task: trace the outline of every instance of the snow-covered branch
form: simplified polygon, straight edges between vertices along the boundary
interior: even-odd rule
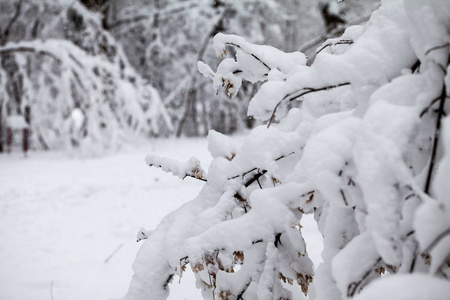
[[[325,49],[329,47],[331,47],[337,45],[349,45],[353,44],[353,40],[349,39],[347,40],[343,39],[345,40],[340,40],[333,42],[328,43],[324,45],[318,50],[317,49],[316,54],[318,54]]]
[[[446,87],[444,86],[440,97],[439,98],[439,105],[438,114],[436,120],[435,132],[434,136],[431,156],[425,185],[424,192],[428,194],[429,192],[430,187],[435,164],[437,150],[440,136],[441,126],[441,121],[444,114],[444,111],[445,101],[447,97],[446,91]]]
[[[184,163],[181,163],[175,160],[168,158],[163,158],[159,156],[155,155],[147,155],[145,159],[147,166],[154,166],[162,169],[163,171],[172,173],[175,176],[177,176],[182,179],[186,177],[191,177],[203,181],[207,182],[205,171],[201,167],[199,160],[193,157],[188,161]]]
[[[324,91],[340,87],[349,85],[352,83],[348,82],[344,82],[346,83],[342,83],[334,85],[327,86],[319,88],[315,88],[305,87],[298,91],[287,95],[282,98],[275,106],[273,110],[272,114],[268,122],[267,127],[271,127],[270,126],[275,119],[277,109],[283,102],[287,102],[295,100],[310,93],[321,92],[319,91]]]
[[[222,58],[227,55],[226,47],[231,46],[235,48],[236,52],[236,59],[225,59],[219,64],[216,74],[203,63],[198,65],[200,72],[206,77],[211,77],[213,80],[213,85],[217,92],[220,87],[225,87],[226,93],[230,98],[235,97],[240,89],[243,78],[251,82],[264,81],[268,79],[269,73],[279,74],[287,74],[297,65],[306,65],[306,58],[301,52],[286,53],[275,48],[268,46],[251,44],[241,37],[233,35],[219,33],[214,37],[213,46],[217,56]]]
[[[7,46],[0,47],[0,55],[6,55],[11,54],[16,52],[31,53],[37,55],[45,55],[50,57],[59,64],[61,64],[62,60],[56,55],[52,52],[44,49],[38,49],[34,47],[20,46],[13,46],[15,45],[10,46],[6,45]]]

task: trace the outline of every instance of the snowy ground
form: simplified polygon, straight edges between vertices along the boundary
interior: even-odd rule
[[[178,140],[159,140],[150,142],[147,146],[141,146],[101,158],[82,159],[69,157],[62,153],[31,153],[27,159],[18,153],[0,155],[0,299],[19,300],[29,299],[38,300],[87,300],[118,299],[126,293],[132,274],[131,267],[140,244],[134,239],[139,228],[153,229],[165,215],[194,197],[202,187],[202,183],[190,178],[181,181],[176,177],[145,165],[144,158],[146,154],[152,153],[185,161],[192,156],[198,157],[206,168],[211,159],[208,152],[206,139],[184,139]],[[200,299],[200,292],[195,289],[192,276],[187,271],[180,285],[177,278],[171,286],[171,299]],[[312,258],[316,262],[320,260],[321,243],[309,218],[304,229],[310,238]]]

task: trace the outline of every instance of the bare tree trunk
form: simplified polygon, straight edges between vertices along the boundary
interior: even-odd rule
[[[16,6],[16,10],[10,20],[5,27],[4,32],[0,32],[0,46],[4,46],[7,43],[10,31],[12,27],[19,17],[22,11],[22,8],[23,0],[19,0]],[[4,131],[3,124],[4,123],[3,116],[3,109],[4,99],[0,99],[0,153],[4,152],[4,145],[3,147],[4,140],[3,135]],[[2,60],[2,68],[3,66],[3,58]]]
[[[0,99],[0,153],[2,153],[4,152],[3,143],[3,110],[3,104],[4,100],[2,99]]]
[[[5,45],[8,39],[10,31],[13,25],[17,20],[21,13],[23,0],[19,0],[17,4],[15,13],[14,14],[11,19],[6,26],[4,31],[0,33],[0,44],[1,46]]]
[[[191,80],[188,89],[186,93],[186,97],[184,103],[185,109],[182,117],[180,120],[176,134],[177,137],[180,137],[182,133],[183,127],[189,115],[191,104],[192,103],[196,93],[196,85],[198,73],[196,67],[191,76]],[[212,29],[205,38],[197,56],[197,61],[201,61],[211,38],[215,36],[215,34],[223,30],[223,22],[228,13],[228,9],[226,8]]]
[[[189,115],[191,104],[192,103],[196,93],[195,92],[195,88],[197,80],[197,70],[195,69],[191,75],[191,79],[188,90],[186,92],[186,96],[184,102],[185,109],[181,119],[180,120],[176,134],[177,138],[181,136],[184,125]],[[203,56],[209,41],[211,38],[211,34],[207,34],[209,35],[206,37],[200,50],[197,57],[197,61],[201,60]]]

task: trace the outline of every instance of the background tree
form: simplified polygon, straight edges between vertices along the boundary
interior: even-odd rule
[[[152,85],[160,94],[173,126],[168,124],[169,117],[152,117],[152,130],[144,129],[154,135],[169,135],[173,133],[189,135],[205,135],[211,128],[224,133],[230,133],[253,124],[253,120],[247,118],[246,113],[249,100],[258,88],[258,83],[244,82],[239,94],[233,101],[222,94],[216,95],[209,86],[208,81],[196,72],[195,60],[203,60],[210,64],[217,64],[217,59],[209,48],[211,38],[219,31],[239,34],[256,43],[267,43],[291,52],[313,38],[313,42],[306,45],[312,52],[319,42],[336,33],[318,34],[326,29],[317,3],[301,3],[297,0],[284,2],[254,0],[238,1],[193,1],[161,0],[105,1],[101,0],[77,1],[46,1],[18,0],[1,3],[2,11],[0,16],[2,32],[1,43],[51,39],[68,40],[88,54],[105,58],[116,65],[115,74],[120,74],[123,68],[131,70],[132,65],[137,71],[133,78],[143,78],[133,82],[134,86]],[[16,102],[16,114],[23,115],[21,107],[27,103],[23,90],[24,72],[16,72],[21,65],[16,63],[19,56],[32,59],[31,51],[12,54],[9,50],[2,54],[4,93],[2,108],[3,115],[10,114],[5,107],[6,99],[16,99],[9,102],[8,107]],[[378,1],[374,0],[361,5],[358,1],[350,0],[340,4],[339,10],[340,18],[351,21],[360,15],[368,15]],[[45,148],[49,147],[42,134],[35,134],[33,144]],[[151,101],[159,112],[163,108],[156,99]],[[115,84],[110,86],[109,96],[113,94]],[[136,115],[134,119],[143,119]],[[154,89],[150,94],[156,95]],[[5,119],[0,124],[5,125]]]
[[[288,51],[295,51],[306,42],[312,50],[327,38],[321,32],[326,31],[317,2],[283,1],[285,2],[255,0],[237,1],[183,1],[169,0],[147,1],[109,1],[110,10],[118,13],[110,15],[109,28],[116,38],[125,46],[125,50],[131,62],[137,69],[160,93],[178,129],[176,134],[203,135],[211,128],[227,134],[246,126],[246,112],[249,99],[256,92],[257,86],[246,82],[237,98],[231,101],[221,94],[215,95],[208,85],[207,79],[201,77],[196,71],[195,61],[202,60],[213,65],[218,62],[210,48],[212,38],[217,31],[239,34],[254,43],[266,43]],[[357,1],[346,1],[340,5],[341,15],[351,21],[369,15],[379,1],[369,1],[362,4]],[[330,33],[327,37],[334,36]]]
[[[94,151],[118,147],[127,133],[135,132],[144,136],[159,135],[166,130],[172,130],[172,125],[156,91],[132,68],[120,46],[111,35],[102,28],[99,18],[79,3],[75,1],[68,5],[63,1],[23,1],[1,2],[1,22],[3,30],[0,51],[1,66],[0,79],[2,86],[2,110],[0,123],[4,126],[6,118],[10,116],[23,116],[25,110],[29,107],[32,144],[36,148],[48,149],[80,147]]]
[[[207,182],[199,195],[166,217],[154,231],[140,230],[137,239],[146,239],[139,252],[133,267],[135,271],[126,300],[167,298],[173,275],[181,276],[189,263],[205,299],[291,299],[295,296],[284,286],[292,283],[313,299],[429,299],[447,299],[450,291],[450,223],[448,190],[450,122],[445,118],[449,96],[450,6],[446,0],[427,1],[386,1],[371,17],[367,25],[348,27],[341,37],[325,41],[312,64],[307,67],[305,56],[301,52],[286,53],[272,47],[253,44],[236,35],[216,34],[212,48],[223,59],[215,71],[201,61],[198,66],[202,74],[212,79],[215,90],[224,89],[227,96],[236,97],[244,80],[263,83],[249,104],[248,114],[266,123],[253,129],[243,141],[238,141],[211,130],[208,136],[210,152],[214,158],[208,171],[204,171],[195,158],[184,164],[151,155],[146,158],[147,165],[159,167],[183,178],[189,176]],[[302,236],[302,217],[313,213],[324,239],[323,262],[315,271],[308,255],[308,249]],[[231,47],[236,55],[224,59]],[[441,133],[441,123],[445,120],[445,131]],[[299,108],[290,106],[294,102],[300,102]]]

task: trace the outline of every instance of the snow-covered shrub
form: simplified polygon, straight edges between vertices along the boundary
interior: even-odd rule
[[[206,299],[291,299],[292,295],[283,284],[295,284],[312,299],[447,299],[450,292],[450,197],[448,181],[450,177],[450,121],[445,118],[449,94],[450,4],[447,0],[405,1],[385,0],[365,26],[352,26],[338,39],[330,40],[320,47],[314,63],[308,67],[302,53],[284,53],[274,48],[252,44],[237,36],[218,34],[214,40],[214,49],[219,56],[225,56],[230,46],[237,52],[236,59],[225,58],[215,71],[199,62],[199,71],[212,78],[215,89],[223,87],[229,96],[235,97],[243,80],[265,82],[251,101],[248,114],[267,123],[252,130],[244,141],[240,142],[213,131],[209,135],[209,150],[214,158],[206,175],[195,159],[183,164],[153,156],[147,157],[146,162],[181,176],[189,176],[207,181],[199,195],[166,217],[154,231],[140,233],[138,237],[147,239],[141,247],[133,267],[135,271],[126,300],[165,299],[169,292],[169,284],[174,275],[180,276],[189,264]],[[323,263],[315,269],[308,255],[308,249],[302,236],[302,217],[313,213],[324,241]],[[445,131],[439,132],[444,119]]]

